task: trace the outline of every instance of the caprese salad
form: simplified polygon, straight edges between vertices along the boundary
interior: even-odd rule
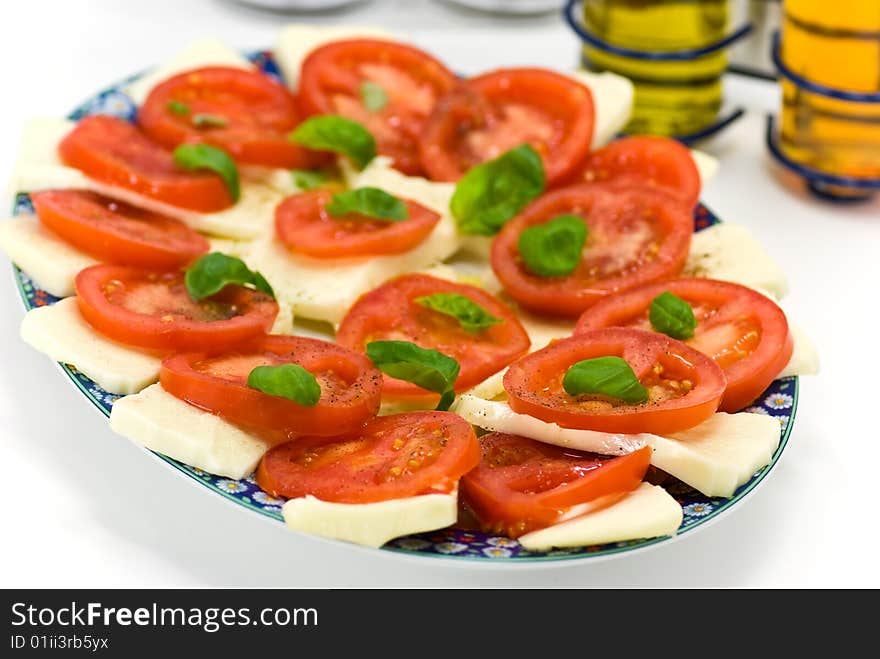
[[[267,494],[285,499],[282,516],[293,529],[371,546],[409,534],[457,525],[465,515],[486,530],[516,538],[527,549],[590,545],[675,534],[682,520],[681,506],[661,485],[670,475],[709,496],[728,497],[771,459],[781,437],[775,419],[743,411],[779,376],[815,372],[818,360],[807,338],[792,326],[776,300],[788,290],[784,275],[744,227],[724,224],[694,234],[693,212],[713,160],[659,136],[611,139],[627,121],[633,86],[618,76],[511,67],[460,79],[433,55],[378,30],[287,26],[274,53],[284,80],[259,71],[246,59],[214,39],[197,42],[126,89],[138,109],[132,121],[104,115],[31,121],[23,135],[12,188],[29,193],[35,213],[0,222],[0,243],[12,260],[60,302],[28,311],[20,329],[24,341],[116,394],[109,425],[138,444],[210,473],[237,479],[252,475]]]

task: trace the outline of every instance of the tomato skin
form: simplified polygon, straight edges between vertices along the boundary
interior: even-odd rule
[[[80,120],[75,127],[59,144],[59,155],[65,164],[80,170],[88,177],[177,207],[205,213],[220,211],[232,205],[233,201],[222,179],[212,172],[200,171],[190,172],[180,169],[173,161],[172,154],[150,140],[135,126],[121,119],[104,115],[91,115]]]
[[[79,190],[45,190],[29,194],[41,222],[67,242],[94,257],[106,262],[148,268],[162,269],[182,266],[210,250],[208,241],[181,221],[134,207],[89,191]]]
[[[354,257],[402,253],[411,250],[425,240],[440,220],[440,215],[414,201],[404,200],[410,216],[406,220],[394,222],[383,221],[361,216],[333,217],[325,209],[334,194],[327,190],[315,190],[286,197],[277,207],[275,214],[275,226],[278,237],[291,250],[316,258]]]
[[[493,240],[491,252],[492,269],[509,294],[521,305],[536,312],[559,316],[578,316],[586,309],[609,295],[641,285],[674,278],[681,270],[687,260],[693,228],[692,214],[675,199],[662,191],[609,184],[581,184],[551,191],[533,202],[507,223]],[[522,263],[518,249],[519,236],[528,227],[544,223],[563,213],[584,216],[589,231],[581,262],[570,275],[559,277],[541,277],[528,271]]]
[[[278,305],[268,294],[231,284],[215,295],[200,302],[193,301],[186,290],[181,271],[160,272],[116,265],[100,264],[83,269],[76,277],[75,284],[79,308],[83,316],[97,331],[114,340],[143,348],[161,350],[199,350],[207,352],[222,352],[248,342],[268,332],[278,312]],[[144,313],[128,308],[124,304],[138,306],[151,305],[155,307],[152,313]],[[191,315],[204,315],[208,319],[190,318]]]
[[[490,532],[503,533],[513,538],[558,522],[572,507],[590,502],[609,505],[639,486],[645,476],[653,450],[647,445],[625,456],[610,457],[548,445],[520,436],[494,432],[480,437],[482,453],[480,464],[461,479],[461,489],[464,503],[477,517],[482,527]]]
[[[589,152],[593,132],[595,113],[592,95],[588,88],[570,77],[541,68],[509,68],[494,71],[469,79],[439,102],[421,134],[419,148],[422,165],[433,181],[458,181],[468,169],[525,142],[530,143],[542,157],[548,187],[562,180],[573,173]]]
[[[677,141],[666,137],[645,135],[625,137],[614,141],[589,155],[583,165],[568,183],[599,182],[611,181],[622,184],[664,189],[678,198],[690,209],[698,203],[701,186],[700,173],[688,148]]]
[[[218,415],[276,444],[301,435],[333,436],[358,430],[378,412],[381,393],[381,374],[366,357],[329,342],[303,337],[267,335],[242,346],[235,352],[213,357],[202,352],[180,353],[170,356],[163,361],[160,377],[161,385],[171,394],[193,405]],[[297,363],[314,374],[323,388],[321,398],[314,407],[306,407],[284,398],[270,395],[247,386],[247,376],[256,365],[277,365],[285,363]]]
[[[735,283],[698,278],[683,279],[642,287],[608,298],[586,311],[577,324],[574,335],[607,326],[651,328],[647,315],[651,303],[658,294],[669,291],[688,302],[693,308],[698,321],[694,338],[684,342],[715,358],[724,371],[728,383],[719,410],[727,412],[737,412],[752,403],[782,371],[790,360],[794,347],[786,316],[776,303],[761,293]],[[711,339],[731,323],[742,328],[733,337],[738,340],[732,345],[718,345]],[[754,331],[758,344],[754,346],[743,343]]]
[[[423,348],[434,349],[456,359],[462,366],[454,388],[459,392],[474,386],[506,366],[527,351],[530,345],[528,336],[512,309],[482,289],[422,274],[410,274],[395,278],[361,297],[351,308],[339,326],[336,336],[337,343],[364,353],[369,341],[392,339],[412,341]],[[464,295],[504,322],[474,334],[462,329],[456,319],[426,308],[414,301],[419,297],[443,292]],[[440,398],[413,384],[385,375],[384,396],[397,400],[426,404],[434,403]]]
[[[672,433],[697,426],[717,411],[727,383],[722,370],[712,359],[685,344],[658,333],[629,328],[607,328],[588,331],[573,337],[557,341],[514,362],[503,378],[511,409],[563,427],[617,433]],[[602,356],[620,356],[629,363],[638,379],[649,391],[649,400],[641,405],[614,404],[600,398],[580,400],[563,391],[562,379],[569,367],[580,361]]]
[[[171,77],[154,87],[138,112],[137,123],[149,137],[166,148],[173,149],[184,142],[203,142],[223,149],[239,163],[284,168],[311,168],[323,161],[319,155],[287,140],[287,134],[296,127],[299,118],[295,100],[285,87],[261,72],[230,67],[204,67],[183,72]],[[193,124],[193,116],[207,114],[221,117],[228,123],[221,127],[198,127]],[[167,106],[174,101],[186,104],[190,111],[186,115],[174,114]]]
[[[460,478],[476,466],[480,459],[480,447],[472,426],[454,413],[425,411],[376,417],[359,430],[347,436],[332,438],[300,438],[273,448],[262,459],[256,473],[257,484],[270,495],[294,498],[310,495],[322,500],[343,503],[368,503],[452,491]]]
[[[312,51],[303,62],[299,83],[300,108],[308,115],[323,114],[339,114],[364,124],[377,140],[378,153],[392,158],[394,167],[405,174],[416,175],[423,173],[417,143],[425,122],[436,101],[456,85],[456,77],[440,61],[427,53],[409,45],[376,39],[351,39],[331,42]],[[360,100],[360,86],[365,80],[379,84],[388,96],[388,105],[377,111],[369,111]]]

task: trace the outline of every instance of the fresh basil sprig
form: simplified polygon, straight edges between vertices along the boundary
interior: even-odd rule
[[[396,378],[410,382],[426,390],[441,394],[441,398],[437,406],[436,410],[447,410],[455,398],[454,385],[460,369],[459,363],[454,359],[435,350],[421,348],[413,343],[405,341],[391,340],[387,341],[374,341],[367,344],[366,353],[380,371]]]
[[[192,116],[192,122],[195,127],[204,128],[219,128],[226,127],[228,124],[227,118],[221,116],[207,113],[198,113]]]
[[[362,124],[338,115],[322,115],[310,118],[301,123],[288,137],[289,140],[313,150],[330,151],[343,154],[349,157],[359,169],[363,169],[376,155],[376,143],[374,137]]]
[[[503,322],[503,320],[496,317],[490,313],[483,307],[464,295],[456,293],[436,293],[431,295],[414,298],[416,303],[438,312],[455,318],[466,331],[476,333]]]
[[[240,188],[238,170],[234,160],[224,151],[216,147],[199,143],[185,143],[176,147],[173,153],[174,162],[185,170],[210,170],[216,172],[223,180],[233,201],[238,201],[240,194]]]
[[[198,258],[185,272],[185,284],[189,293],[193,299],[200,300],[215,294],[222,290],[226,285],[233,284],[248,286],[268,294],[274,298],[274,291],[266,279],[258,272],[250,270],[242,260],[219,252],[213,252]]]
[[[450,205],[450,209],[458,224],[460,231],[464,233],[490,236],[496,234],[510,218],[517,214],[524,206],[542,193],[545,186],[545,174],[540,155],[529,145],[523,144],[508,151],[496,158],[471,168],[457,184]]]
[[[291,173],[294,183],[299,189],[305,191],[314,189],[323,186],[329,179],[328,173],[323,170],[314,170],[292,169]]]
[[[378,112],[388,105],[389,99],[387,94],[383,87],[376,83],[371,81],[366,81],[361,84],[359,90],[362,103],[367,110],[371,112]]]
[[[654,330],[679,340],[685,340],[693,337],[697,323],[691,306],[683,299],[670,292],[666,291],[657,296],[652,302],[649,309],[649,319]]]
[[[581,261],[583,248],[588,234],[587,226],[581,217],[574,215],[559,215],[544,223],[526,228],[520,235],[518,241],[518,250],[527,269],[534,274],[544,277],[556,277],[571,274]]]
[[[268,394],[285,398],[307,407],[312,407],[317,404],[321,396],[321,389],[314,375],[298,364],[289,363],[273,366],[257,366],[250,372],[247,382],[248,386]]]
[[[571,397],[583,394],[597,394],[621,400],[629,404],[639,404],[648,400],[648,390],[640,383],[628,362],[617,356],[607,356],[580,361],[572,365],[567,371],[563,379],[563,388]]]
[[[181,101],[172,100],[167,103],[167,109],[173,114],[180,116],[185,116],[189,114],[190,110],[189,105]]]
[[[364,187],[341,192],[333,195],[331,201],[327,203],[326,210],[332,215],[338,217],[353,213],[377,219],[391,221],[403,221],[409,217],[408,208],[402,200],[378,188],[372,187]]]

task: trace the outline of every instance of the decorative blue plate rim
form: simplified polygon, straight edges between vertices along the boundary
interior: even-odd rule
[[[411,557],[457,559],[489,565],[508,565],[512,563],[555,562],[589,558],[593,561],[632,553],[678,539],[698,528],[704,528],[732,509],[760,484],[776,464],[789,440],[798,403],[798,377],[776,380],[747,411],[774,416],[780,423],[781,440],[770,463],[760,469],[728,499],[706,496],[677,481],[663,485],[683,507],[684,518],[677,532],[671,536],[585,547],[560,549],[543,552],[529,552],[512,539],[468,529],[445,529],[394,539],[378,551]],[[158,453],[148,451],[165,464],[228,501],[270,520],[283,523],[280,511],[283,500],[271,497],[258,488],[252,477],[239,481],[214,476]],[[109,87],[81,104],[68,117],[75,120],[88,114],[110,114],[129,120],[134,119],[136,107],[121,90],[141,73]],[[113,403],[119,396],[105,392],[70,365],[59,364],[70,380],[102,414],[108,417]],[[57,299],[41,289],[17,266],[13,266],[13,275],[26,310],[54,303]],[[695,211],[695,230],[699,231],[720,221],[710,210],[701,204]],[[249,57],[266,72],[278,76],[278,70],[268,51],[248,52]],[[20,193],[15,196],[14,214],[33,212],[28,195]]]

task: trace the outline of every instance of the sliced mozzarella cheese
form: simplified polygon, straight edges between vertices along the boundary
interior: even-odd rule
[[[28,344],[56,361],[74,366],[78,371],[92,380],[106,391],[116,394],[127,394],[136,392],[158,380],[161,363],[161,358],[154,355],[113,341],[97,333],[80,314],[76,297],[69,297],[52,305],[33,309],[26,314],[20,328],[21,337]]]
[[[295,89],[298,85],[302,63],[313,50],[329,42],[348,39],[361,38],[393,39],[393,34],[380,28],[361,26],[320,26],[308,24],[289,24],[281,28],[274,53],[276,61],[288,86]]]
[[[661,487],[642,482],[638,488],[610,506],[593,511],[564,522],[523,535],[518,540],[525,549],[535,551],[547,550],[555,547],[577,547],[672,535],[678,530],[683,518],[683,512],[679,503]]]
[[[778,298],[783,297],[789,290],[787,278],[779,265],[774,261],[745,226],[724,222],[697,232],[693,236],[689,255],[682,276],[713,278],[765,289]]]
[[[692,149],[691,153],[700,176],[701,187],[704,188],[716,175],[720,165],[718,159],[704,152]]]
[[[558,446],[609,455],[621,455],[630,453],[650,443],[654,436],[646,434],[633,434],[611,433],[564,428],[556,424],[546,422],[531,416],[514,412],[507,403],[480,399],[470,394],[463,394],[457,398],[451,409],[473,425],[486,430],[519,435]]]
[[[435,182],[419,176],[407,176],[392,168],[390,157],[378,156],[362,171],[355,170],[347,161],[343,161],[343,172],[350,187],[376,187],[396,196],[415,201],[440,214],[446,219],[453,221],[449,207],[455,188],[455,183]]]
[[[123,397],[113,404],[110,419],[111,429],[139,445],[210,473],[234,479],[241,479],[252,473],[269,446],[258,438],[246,433],[215,415],[196,408],[166,392],[159,384],[154,384],[137,394]]]
[[[444,528],[457,522],[457,491],[447,494],[432,494],[372,503],[356,504],[347,504],[322,501],[312,496],[288,500],[282,507],[282,514],[289,528],[307,533],[376,548],[397,537]]]
[[[25,123],[12,182],[12,192],[55,188],[76,188],[92,190],[113,197],[140,207],[180,219],[196,230],[223,237],[239,239],[251,239],[270,232],[274,219],[274,209],[285,194],[268,184],[242,179],[240,200],[228,209],[213,213],[201,213],[173,206],[118,187],[105,184],[87,177],[80,171],[62,164],[57,153],[57,145],[75,125],[71,120],[40,118]]]
[[[591,90],[593,98],[596,118],[593,133],[592,147],[594,150],[612,141],[628,122],[631,116],[634,94],[634,85],[628,78],[609,72],[596,73],[583,70],[579,70],[571,75]]]
[[[748,481],[757,470],[769,463],[780,441],[780,423],[772,416],[740,412],[735,414],[718,413],[697,427],[665,437],[654,437],[652,443],[654,450],[651,463],[708,496],[731,497],[738,487]]]
[[[273,334],[294,334],[294,316],[292,308],[289,304],[279,301],[279,312],[270,331]]]
[[[125,87],[124,91],[137,105],[141,105],[146,99],[152,89],[159,83],[177,74],[189,70],[209,66],[222,66],[249,69],[253,68],[252,63],[238,51],[214,37],[205,37],[192,42],[187,45],[166,62]]]
[[[10,259],[30,277],[38,287],[57,297],[66,297],[75,294],[74,282],[76,275],[83,269],[99,262],[95,259],[75,248],[44,226],[36,217],[28,215],[14,218],[0,222],[0,247],[9,255]]]
[[[809,375],[818,374],[820,366],[818,352],[812,341],[802,328],[797,325],[789,323],[790,330],[792,334],[794,342],[794,350],[787,366],[779,376],[780,378],[792,376]]]

